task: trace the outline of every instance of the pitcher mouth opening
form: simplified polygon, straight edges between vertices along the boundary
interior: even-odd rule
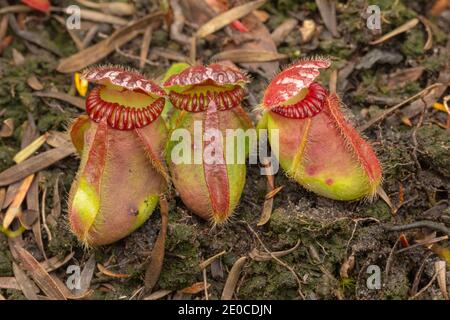
[[[245,95],[244,89],[238,85],[223,85],[219,86],[211,81],[206,81],[205,83],[184,87],[180,90],[174,90],[169,93],[169,98],[174,107],[191,112],[201,112],[207,110],[209,104],[212,99],[216,104],[218,110],[223,111],[239,106]]]
[[[142,90],[128,90],[121,87],[108,84],[110,85],[101,85],[92,89],[86,100],[86,111],[91,119],[96,122],[99,122],[106,117],[108,125],[115,129],[122,130],[130,130],[144,127],[156,120],[161,113],[164,107],[164,98],[156,95],[150,94]]]
[[[318,83],[312,82],[308,88],[304,88],[300,90],[297,94],[285,101],[274,107],[266,107],[271,111],[288,118],[301,119],[313,117],[322,111],[324,107],[327,94],[327,90]]]

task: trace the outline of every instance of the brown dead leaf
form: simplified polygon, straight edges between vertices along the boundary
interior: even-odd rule
[[[9,118],[4,120],[2,126],[0,130],[0,137],[4,138],[12,136],[12,135],[14,132],[15,127],[14,124],[14,120],[13,118]]]
[[[160,199],[161,228],[151,254],[151,260],[145,274],[145,278],[144,282],[146,290],[150,292],[156,284],[159,278],[160,273],[162,269],[163,262],[165,253],[165,243],[167,231],[168,221],[168,204],[166,198],[162,196]]]
[[[425,28],[427,35],[427,40],[425,44],[424,45],[424,51],[430,50],[433,46],[433,35],[431,23],[428,19],[422,16],[419,16],[420,21],[421,21]]]
[[[37,221],[33,224],[32,229],[35,240],[38,247],[45,258],[46,258],[46,255],[42,238],[41,230],[41,226],[39,212],[39,199],[38,195],[39,191],[39,185],[40,173],[38,173],[33,181],[32,185],[31,185],[26,197],[27,209],[34,211],[38,213]]]
[[[221,256],[227,252],[224,250],[219,253],[207,259],[199,264],[200,268],[200,269],[204,269],[208,266],[214,261]]]
[[[31,75],[27,80],[27,84],[34,90],[39,91],[44,89],[44,87],[40,81],[39,81],[35,75]]]
[[[257,226],[261,226],[266,224],[270,219],[273,207],[273,197],[270,197],[265,199],[261,216],[257,224]],[[268,162],[264,164],[266,172],[265,171],[267,181],[266,186],[267,184],[267,193],[268,193],[272,192],[275,188],[275,182],[273,173],[272,168],[272,167]],[[268,157],[266,161],[270,161]]]
[[[201,292],[205,289],[205,285],[203,281],[202,282],[198,282],[188,287],[179,290],[181,293],[195,295],[193,294],[197,294]],[[208,288],[212,285],[208,283],[207,282],[206,288]]]
[[[263,23],[265,23],[270,17],[270,16],[266,11],[262,10],[254,10],[252,13]]]
[[[284,41],[285,41],[287,36],[295,29],[298,24],[298,23],[297,19],[291,18],[286,18],[271,34],[272,39],[276,45],[278,45]]]
[[[446,275],[446,262],[441,260],[442,261],[436,261],[435,264],[435,269],[436,271],[438,284],[444,299],[449,300],[449,297],[447,289],[446,280],[447,276]]]
[[[0,289],[8,289],[21,290],[21,289],[15,277],[0,277]]]
[[[64,132],[62,132],[51,130],[53,131],[49,131],[49,135],[47,140],[46,143],[51,146],[55,148],[60,147],[66,144],[71,142],[68,134]]]
[[[143,299],[144,300],[158,300],[166,296],[172,292],[171,290],[158,290]]]
[[[230,43],[223,49],[226,50],[240,49],[245,50],[265,52],[273,52],[274,54],[278,54],[276,45],[273,41],[270,33],[265,25],[259,21],[257,17],[252,14],[249,14],[240,21],[250,30],[246,35],[254,41],[248,41],[238,44]],[[276,61],[262,62],[257,62],[247,63],[241,62],[242,67],[256,73],[261,75],[267,79],[271,79],[279,70],[279,62],[275,60]]]
[[[97,267],[101,273],[107,276],[114,278],[128,278],[131,276],[128,274],[123,274],[115,273],[109,270],[101,264],[99,263],[97,263]]]
[[[21,224],[26,230],[30,230],[39,218],[39,212],[34,210],[30,210],[26,209],[28,210],[19,210],[17,217],[19,220]]]
[[[425,69],[424,67],[420,66],[419,67],[415,67],[404,69],[400,69],[390,74],[386,77],[386,86],[390,87],[395,87],[402,88],[408,84],[408,82],[413,82],[419,79],[423,73]]]
[[[4,188],[0,188],[0,209],[4,208],[3,207],[4,202],[6,197],[6,189]]]
[[[418,18],[413,18],[404,24],[398,27],[384,35],[378,39],[369,43],[372,45],[374,45],[382,43],[388,40],[393,37],[412,29],[413,28],[418,24],[419,20]]]
[[[86,9],[80,9],[80,13],[82,21],[83,20],[89,20],[89,21],[105,23],[122,26],[127,24],[128,22],[127,20],[117,17],[113,15],[107,14],[92,10]]]
[[[76,252],[72,252],[63,258],[59,256],[55,256],[48,259],[47,259],[41,263],[42,267],[49,273],[58,269],[68,263],[73,257],[75,253]]]
[[[58,224],[57,223],[59,217],[61,213],[61,201],[59,187],[59,183],[61,175],[62,174],[58,174],[55,180],[53,188],[53,197],[51,213],[48,216],[49,223],[54,227]]]
[[[13,166],[0,173],[0,186],[8,185],[39,171],[72,154],[75,153],[75,149],[72,144],[69,143],[62,146],[42,153],[36,156],[27,159],[19,164]]]
[[[18,216],[21,210],[21,205],[24,200],[34,178],[34,174],[33,174],[26,177],[22,182],[18,189],[14,199],[8,209],[3,220],[3,228],[8,229],[13,220]]]
[[[152,26],[150,26],[145,29],[141,45],[140,54],[139,68],[141,69],[144,68],[146,60],[148,55],[150,44],[152,37]]]
[[[56,70],[62,73],[71,73],[82,69],[88,66],[97,62],[102,59],[115,50],[136,37],[140,32],[140,30],[136,30],[119,36],[116,36],[114,40],[110,41],[106,39],[69,57],[61,59]],[[118,32],[122,32],[119,29]],[[113,34],[111,37],[115,36]]]
[[[35,96],[48,98],[52,98],[66,102],[82,110],[85,110],[85,100],[81,98],[73,96],[70,95],[62,92],[35,92],[33,95]]]
[[[99,9],[104,12],[109,14],[121,16],[129,16],[135,14],[136,10],[133,4],[121,2],[103,2],[99,3],[85,0],[78,0],[76,1],[86,7],[93,9]]]
[[[339,33],[337,29],[336,6],[336,4],[334,0],[316,0],[316,3],[320,13],[323,21],[328,30],[330,31],[334,38],[335,37],[339,37]]]
[[[20,261],[22,265],[30,274],[33,279],[45,294],[49,298],[53,300],[66,300],[66,298],[58,286],[53,279],[42,266],[28,251],[23,248],[18,248],[17,253]]]
[[[12,52],[13,62],[16,67],[23,65],[25,63],[25,59],[23,55],[17,50],[14,48],[13,47]]]
[[[141,30],[147,27],[157,20],[157,18],[161,18],[163,16],[163,12],[159,11],[156,11],[145,16],[135,21],[129,25],[122,28],[114,32],[109,38],[105,39],[106,42],[102,45],[109,47],[111,43],[115,42],[120,43],[123,41],[118,41],[128,35]],[[115,44],[113,50],[120,45]]]
[[[267,0],[256,0],[233,8],[216,16],[204,24],[197,30],[196,35],[197,38],[203,38],[221,29],[226,26],[232,22],[241,18],[247,15],[264,4]]]
[[[13,262],[13,272],[15,277],[17,281],[17,283],[20,289],[24,295],[28,300],[38,300],[38,298],[37,294],[39,290],[35,284],[25,273],[17,264]]]
[[[355,257],[353,252],[344,262],[341,266],[340,271],[340,276],[342,279],[346,279],[349,278],[349,272],[354,269],[355,263]]]
[[[433,6],[430,11],[430,14],[434,16],[438,16],[442,14],[447,8],[450,8],[450,1],[448,0],[436,0]]]
[[[226,281],[224,287],[221,297],[221,300],[231,300],[233,296],[236,286],[238,282],[241,271],[245,264],[247,259],[245,256],[243,256],[236,260],[236,261],[233,265],[230,271]]]

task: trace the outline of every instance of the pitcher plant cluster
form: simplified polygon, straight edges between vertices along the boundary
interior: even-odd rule
[[[246,162],[255,164],[271,158],[272,172],[276,173],[279,164],[292,181],[322,196],[338,200],[351,200],[374,197],[383,176],[378,159],[370,146],[345,118],[339,98],[315,81],[321,69],[330,67],[329,59],[315,58],[299,61],[276,75],[266,88],[261,105],[262,116],[256,127],[242,105],[249,79],[245,73],[233,67],[217,64],[206,66],[177,65],[169,69],[161,85],[134,71],[114,66],[92,68],[83,72],[81,78],[95,84],[86,99],[86,113],[75,120],[70,127],[70,136],[81,157],[80,165],[69,195],[69,217],[71,228],[81,242],[91,246],[108,244],[127,236],[145,222],[157,206],[160,195],[173,186],[186,206],[196,215],[215,224],[221,224],[228,220],[239,203],[244,188],[246,176]],[[271,148],[269,156],[267,141]]]

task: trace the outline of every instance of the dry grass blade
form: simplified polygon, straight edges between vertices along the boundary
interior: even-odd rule
[[[386,34],[380,38],[374,41],[370,42],[371,45],[374,45],[382,43],[390,39],[391,38],[396,36],[413,28],[418,24],[419,20],[418,18],[414,18],[402,25],[397,28]]]
[[[320,13],[323,21],[328,30],[331,32],[334,37],[338,37],[339,35],[337,28],[336,9],[336,4],[334,0],[316,0],[316,3]]]
[[[17,264],[13,262],[13,272],[18,284],[20,289],[24,295],[28,300],[38,300],[37,292],[39,291],[39,290],[34,283]]]
[[[366,130],[374,124],[386,118],[386,116],[387,116],[411,101],[415,100],[420,97],[422,97],[426,95],[432,90],[438,87],[443,86],[445,85],[441,83],[434,83],[416,94],[396,105],[388,109],[383,112],[378,116],[372,119],[365,124],[359,127],[358,129],[361,133],[362,132]]]
[[[123,274],[115,273],[109,270],[101,264],[99,263],[97,263],[97,267],[101,273],[109,277],[116,278],[128,278],[131,276],[128,274]]]
[[[389,196],[386,193],[382,187],[380,186],[376,191],[377,193],[389,207],[390,209],[392,214],[395,215],[397,210],[397,209],[392,203]]]
[[[26,160],[19,164],[7,169],[0,174],[0,186],[8,185],[26,177],[43,169],[44,169],[58,161],[76,152],[72,144],[67,144],[62,146],[42,153],[36,156],[30,158]]]
[[[140,55],[139,67],[140,69],[144,68],[147,58],[151,41],[152,35],[152,27],[150,26],[145,29],[141,46]]]
[[[72,96],[68,94],[61,92],[36,92],[32,95],[39,97],[52,98],[60,100],[69,103],[74,106],[82,110],[85,110],[85,103],[84,99],[77,97]]]
[[[28,158],[33,154],[45,143],[48,136],[48,134],[45,134],[36,139],[21,150],[14,156],[13,161],[17,163],[21,163],[22,162]]]
[[[60,60],[57,70],[62,73],[71,73],[82,69],[88,66],[97,62],[105,57],[116,49],[133,39],[138,35],[140,31],[133,31],[117,37],[112,41],[106,39],[69,57]]]
[[[159,11],[153,13],[151,13],[136,21],[129,25],[114,32],[109,38],[105,39],[106,42],[105,45],[109,46],[111,42],[115,42],[129,34],[139,31],[149,26],[149,24],[153,22],[155,18],[159,18],[163,16],[163,12]]]
[[[26,198],[27,209],[39,212],[39,184],[40,174],[38,173],[36,177],[33,181],[32,185],[31,185]],[[35,240],[38,247],[46,259],[46,255],[42,238],[40,218],[39,220],[39,213],[37,221],[33,224],[32,229]]]
[[[160,291],[156,291],[143,299],[144,300],[158,300],[166,296],[172,292],[171,290],[158,290]]]
[[[218,15],[210,20],[204,24],[197,30],[196,35],[197,38],[203,38],[219,30],[232,22],[241,18],[247,15],[264,4],[267,0],[256,0],[258,1],[253,1],[240,6],[238,6]]]
[[[0,15],[6,14],[9,13],[23,13],[30,12],[32,9],[30,7],[23,5],[13,5],[0,9]]]
[[[439,261],[435,262],[435,268],[437,275],[437,281],[444,299],[449,300],[449,297],[447,289],[446,280],[446,262],[444,261]]]
[[[224,250],[219,253],[207,259],[199,264],[200,269],[204,269],[208,266],[219,257],[226,253],[226,251]]]
[[[205,285],[203,281],[202,282],[198,282],[188,287],[187,287],[180,290],[178,291],[185,294],[190,294],[192,295],[197,294],[203,291],[205,287]],[[212,285],[208,283],[206,284],[206,288],[208,288]]]
[[[80,11],[81,17],[81,19],[86,20],[97,22],[107,23],[117,25],[125,25],[129,22],[127,20],[111,15],[102,13],[97,11],[85,9],[81,9]]]
[[[57,256],[47,259],[41,263],[42,267],[48,272],[50,272],[54,271],[58,269],[70,261],[73,257],[75,253],[73,252],[72,252],[64,258],[60,259],[62,258]]]
[[[20,260],[23,266],[30,274],[33,279],[45,294],[48,298],[55,300],[66,300],[66,298],[61,290],[53,279],[42,266],[28,251],[23,248],[18,248],[17,253]]]
[[[132,4],[120,2],[103,2],[101,3],[93,2],[85,0],[77,0],[77,2],[88,8],[99,9],[107,13],[123,16],[126,16],[133,15],[136,11],[135,7]]]
[[[266,194],[266,198],[264,202],[262,211],[261,216],[257,224],[257,226],[262,226],[266,224],[270,219],[273,208],[273,197],[269,197],[268,199]],[[266,161],[270,161],[270,160],[266,158],[265,168],[266,172],[265,172],[267,180],[267,184],[266,182],[268,193],[267,191],[267,195],[275,190],[275,184],[274,177],[272,169],[272,166]]]
[[[285,256],[295,251],[300,245],[301,241],[299,240],[298,240],[295,246],[289,249],[281,251],[275,251],[270,254],[266,252],[261,251],[256,248],[253,249],[249,255],[253,260],[258,261],[268,261],[272,259],[273,259],[272,255],[278,258],[284,257]]]
[[[271,34],[272,39],[274,43],[278,45],[283,42],[286,38],[294,29],[297,25],[298,24],[298,20],[293,18],[288,18],[274,30]]]
[[[433,46],[433,34],[431,26],[431,22],[426,18],[422,16],[419,16],[420,21],[421,21],[424,26],[427,33],[427,40],[425,44],[423,49],[426,51],[431,49]]]
[[[19,188],[16,195],[15,196],[13,201],[7,211],[4,218],[3,223],[3,227],[7,230],[15,217],[17,217],[21,209],[21,205],[31,185],[34,178],[33,174],[24,179]]]
[[[168,205],[167,201],[165,197],[161,197],[160,202],[161,228],[157,239],[154,245],[151,255],[151,261],[146,271],[144,283],[145,283],[145,289],[150,292],[156,284],[159,278],[162,268],[165,252],[165,243],[167,231],[168,221]]]
[[[246,262],[247,258],[245,256],[238,259],[237,259],[235,263],[233,265],[230,271],[226,281],[224,287],[221,297],[221,300],[231,300],[233,296],[241,271],[244,266]]]
[[[212,56],[210,60],[229,60],[233,62],[240,63],[265,62],[275,61],[284,59],[288,58],[288,55],[270,51],[260,50],[236,49],[232,49],[230,50],[226,50]]]
[[[284,187],[285,186],[280,186],[278,187],[277,187],[266,194],[265,199],[270,199],[274,197],[275,197],[275,195],[279,193]]]
[[[399,250],[395,252],[397,254],[413,249],[420,246],[428,246],[432,244],[439,243],[437,242],[448,240],[449,238],[450,237],[446,235],[444,236],[438,237],[430,239],[416,240],[417,243],[404,248]]]

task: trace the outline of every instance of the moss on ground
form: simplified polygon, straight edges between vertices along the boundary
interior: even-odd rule
[[[158,284],[162,289],[177,290],[191,285],[197,281],[200,274],[199,261],[199,243],[196,236],[196,231],[194,226],[176,223],[174,223],[169,226],[169,231],[167,236],[166,249],[166,255],[161,275]]]

